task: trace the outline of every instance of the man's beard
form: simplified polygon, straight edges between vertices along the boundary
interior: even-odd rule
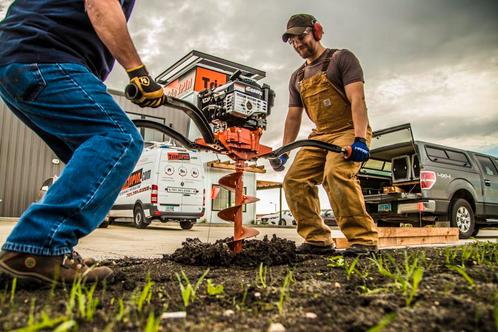
[[[298,48],[295,48],[296,52],[304,59],[306,59],[312,56],[313,54],[313,50],[311,46],[311,45],[306,44],[302,44],[302,46]]]

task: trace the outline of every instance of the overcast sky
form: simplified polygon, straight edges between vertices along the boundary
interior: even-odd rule
[[[264,143],[273,147],[280,147],[283,124],[287,110],[289,76],[303,61],[288,44],[282,43],[281,39],[288,17],[296,13],[311,13],[324,25],[325,34],[322,42],[326,47],[350,49],[359,58],[365,73],[365,86],[370,122],[374,130],[409,122],[417,139],[498,155],[498,0],[375,0],[307,0],[138,0],[129,27],[140,54],[151,72],[156,75],[193,49],[204,52],[266,71],[267,77],[264,81],[272,86],[277,95],[275,106],[269,119],[269,127],[263,138]],[[109,87],[121,90],[126,83],[126,75],[118,65],[108,81]],[[300,137],[305,138],[312,126],[308,121],[304,121]],[[263,178],[277,180],[284,175],[268,173]],[[0,6],[12,2],[0,0]]]

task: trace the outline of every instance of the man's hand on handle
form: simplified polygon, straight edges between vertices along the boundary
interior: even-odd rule
[[[345,159],[348,160],[358,162],[362,162],[368,160],[370,155],[369,154],[369,149],[368,147],[365,139],[360,137],[355,137],[355,139],[352,145],[351,146],[346,148],[347,151],[345,155]]]
[[[126,89],[127,91],[132,84],[137,91],[136,91],[134,98],[130,99],[130,100],[141,107],[150,107],[155,108],[160,106],[163,104],[165,96],[162,86],[155,82],[149,74],[146,69],[144,65],[134,68],[128,69],[127,72],[130,78],[130,82]]]
[[[275,171],[279,172],[284,170],[285,168],[284,166],[287,161],[289,157],[287,153],[285,153],[279,156],[280,157],[274,158],[269,160],[270,164]]]

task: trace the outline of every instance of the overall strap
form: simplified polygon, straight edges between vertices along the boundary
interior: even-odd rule
[[[300,83],[304,78],[304,71],[306,64],[305,62],[298,70],[297,77],[297,82]]]
[[[333,55],[337,50],[338,49],[328,49],[324,52],[326,52],[325,57],[325,59],[322,65],[321,71],[326,73],[329,66]]]

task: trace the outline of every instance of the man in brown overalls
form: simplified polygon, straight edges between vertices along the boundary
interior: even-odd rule
[[[289,87],[290,95],[289,108],[285,124],[283,141],[284,145],[295,141],[300,129],[303,108],[316,127],[312,131],[308,138],[326,142],[341,146],[351,146],[352,154],[347,160],[340,154],[310,147],[302,148],[297,154],[285,177],[283,184],[288,205],[297,222],[297,231],[306,241],[296,249],[298,253],[330,254],[335,248],[330,229],[325,225],[320,215],[320,207],[317,185],[322,184],[328,195],[338,225],[352,245],[345,253],[351,255],[366,253],[376,248],[378,239],[376,227],[373,220],[366,211],[360,184],[356,177],[362,162],[368,160],[371,134],[364,97],[362,69],[356,57],[348,50],[326,49],[320,42],[323,32],[322,27],[312,15],[300,14],[291,17],[288,22],[286,31],[282,37],[284,42],[288,42],[306,62],[291,76]],[[289,156],[283,155],[271,161],[272,167],[278,171],[282,171]]]

